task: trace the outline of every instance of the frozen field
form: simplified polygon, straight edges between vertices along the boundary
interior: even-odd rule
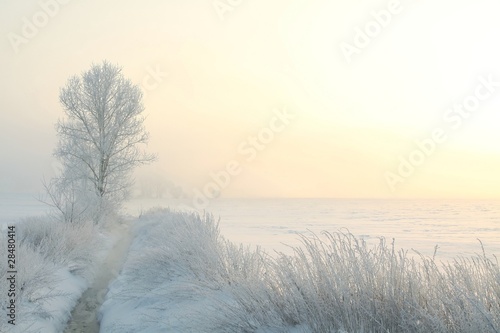
[[[220,219],[221,234],[233,242],[261,246],[268,252],[289,250],[286,245],[299,245],[297,234],[312,231],[318,233],[323,230],[331,231],[348,230],[352,233],[369,241],[377,241],[382,235],[390,242],[395,238],[397,248],[415,249],[427,255],[432,255],[435,245],[439,245],[438,258],[448,258],[481,252],[480,238],[488,254],[500,255],[500,201],[426,200],[353,200],[322,199],[217,199],[206,209]],[[19,194],[0,194],[0,223],[5,223],[31,215],[43,214],[47,210],[45,206],[36,200],[37,195]],[[190,203],[166,199],[135,199],[128,202],[124,208],[125,213],[135,216],[152,207],[168,207],[186,209]]]
[[[288,247],[283,244],[294,245],[300,244],[296,233],[303,233],[310,230],[316,233],[326,230],[331,232],[348,229],[352,233],[369,241],[377,241],[382,235],[390,242],[395,238],[397,248],[415,249],[427,255],[433,255],[434,247],[438,245],[438,258],[447,258],[481,252],[480,238],[488,254],[500,254],[500,201],[431,200],[358,200],[318,199],[217,199],[206,209],[220,219],[221,233],[228,239],[234,242],[261,246],[267,251],[287,251]],[[184,203],[180,202],[156,200],[135,200],[130,202],[127,208],[134,215],[151,207],[158,206],[185,207]]]
[[[47,206],[38,200],[39,196],[35,194],[17,193],[0,193],[0,223],[10,223],[18,219],[42,214],[47,211]]]
[[[498,313],[487,307],[496,304],[497,274],[490,262],[478,255],[474,261],[462,261],[443,270],[424,268],[431,276],[425,275],[422,266],[407,266],[405,259],[399,264],[389,250],[359,250],[348,238],[338,238],[339,249],[320,259],[322,251],[311,243],[305,247],[318,261],[300,257],[301,251],[288,246],[301,246],[299,234],[342,231],[377,245],[381,236],[386,237],[389,249],[392,237],[396,239],[395,248],[415,249],[426,255],[432,256],[435,244],[439,246],[438,259],[448,259],[481,252],[480,238],[489,257],[500,254],[499,234],[500,230],[498,201],[409,201],[302,199],[227,199],[214,201],[207,210],[220,218],[220,235],[214,224],[186,214],[158,210],[146,212],[156,206],[189,209],[187,203],[162,200],[132,200],[126,204],[123,211],[133,223],[133,247],[127,249],[132,237],[125,229],[100,236],[110,246],[120,239],[97,268],[82,266],[82,277],[97,269],[95,280],[88,279],[66,285],[60,284],[57,276],[47,276],[51,283],[71,291],[71,296],[61,300],[56,319],[46,322],[31,316],[30,322],[38,326],[47,324],[46,332],[56,332],[70,316],[70,309],[77,304],[66,332],[99,332],[98,316],[102,320],[100,330],[106,332],[139,331],[147,326],[153,331],[189,332],[235,332],[244,326],[261,328],[266,332],[321,332],[326,331],[313,325],[331,325],[326,319],[364,313],[368,302],[378,309],[383,305],[386,323],[379,327],[416,324],[419,331],[426,331],[417,319],[417,324],[404,321],[405,315],[392,317],[394,310],[410,304],[408,314],[414,315],[415,306],[421,306],[419,311],[436,319],[453,318],[452,322],[461,327],[471,320],[486,333],[486,324],[497,325],[497,317],[488,313]],[[44,259],[64,262],[88,257],[82,253],[94,247],[81,237],[81,231],[65,228],[65,224],[51,227],[55,242],[49,236],[43,248],[62,255],[61,259],[54,254]],[[2,196],[0,227],[19,222],[23,218],[47,213],[47,208],[36,200],[36,196],[18,194]],[[352,302],[327,306],[338,311],[316,318],[314,308],[317,291],[331,290],[330,301],[358,295]],[[434,308],[422,306],[421,299],[436,299],[456,307],[445,313],[434,313]],[[307,309],[313,311],[297,322],[288,320],[290,305],[303,300],[301,314]],[[378,290],[379,286],[392,286],[404,299],[378,305],[380,293],[394,296],[390,290]],[[376,325],[368,318],[356,320],[352,318],[335,327],[355,329],[367,324]],[[265,255],[233,245],[240,243],[261,247],[277,260],[264,259]],[[295,281],[311,281],[297,289],[299,294],[274,294],[281,290],[294,291]],[[478,302],[486,307],[461,309],[460,305],[465,299],[477,307]],[[37,274],[32,268],[35,263],[45,267],[45,262],[35,261],[21,277]],[[79,248],[74,251],[60,251],[60,239],[67,239],[68,248]],[[86,230],[88,239],[101,243],[90,229]],[[37,223],[31,224],[31,235],[37,235]],[[359,251],[360,260],[352,260],[353,251]],[[457,281],[477,281],[466,287]],[[468,292],[464,299],[452,290]],[[421,292],[419,296],[409,303],[407,297]],[[61,264],[60,272],[67,272],[69,268]],[[254,315],[248,317],[246,309],[253,309]],[[310,293],[306,298],[301,292],[307,289]],[[373,275],[378,277],[376,283],[371,285]],[[125,259],[125,270],[118,269]],[[291,256],[277,254],[273,251],[281,251]],[[400,285],[406,278],[412,283]],[[456,299],[448,299],[446,295],[455,295]],[[66,254],[74,253],[73,257],[66,259]],[[490,321],[483,321],[486,312]],[[478,301],[470,301],[471,297],[478,297]],[[407,272],[400,276],[395,273],[401,271]],[[53,304],[43,303],[51,309]],[[81,299],[76,301],[88,286]],[[313,280],[304,276],[314,275]],[[353,285],[357,291],[349,290]]]

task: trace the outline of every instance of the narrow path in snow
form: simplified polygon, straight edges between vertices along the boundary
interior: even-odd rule
[[[132,240],[132,236],[130,231],[131,219],[127,219],[113,228],[111,232],[117,237],[117,241],[100,267],[98,267],[94,282],[89,289],[85,291],[76,306],[73,310],[69,321],[64,333],[99,333],[98,311],[104,300],[108,286],[117,276],[125,260],[126,254]]]

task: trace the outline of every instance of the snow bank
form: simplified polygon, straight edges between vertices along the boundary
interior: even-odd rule
[[[96,262],[105,249],[105,236],[101,233],[91,224],[72,225],[59,222],[46,218],[30,218],[16,224],[16,264],[17,268],[16,283],[16,304],[17,310],[15,327],[7,322],[7,317],[3,314],[0,322],[0,332],[46,333],[61,332],[70,316],[71,311],[81,295],[87,288],[94,274],[93,269]],[[3,250],[0,261],[0,278],[3,282],[7,277],[7,259]],[[7,297],[0,297],[0,312],[7,313]],[[0,295],[7,296],[7,283],[0,283]],[[7,249],[6,238],[3,234],[0,240],[1,249]]]
[[[135,238],[129,250],[129,256],[119,277],[111,284],[107,299],[101,308],[101,332],[111,333],[117,332],[238,332],[247,330],[247,324],[238,318],[227,320],[226,315],[233,316],[233,312],[226,309],[238,307],[234,290],[244,283],[240,281],[259,280],[261,275],[265,274],[263,255],[259,250],[254,251],[228,243],[220,236],[218,226],[210,215],[201,216],[194,214],[157,210],[142,216],[135,225]]]
[[[500,269],[497,261],[490,260],[484,254],[469,258],[458,258],[453,263],[438,264],[432,258],[408,256],[407,252],[396,250],[382,239],[378,245],[373,247],[347,233],[325,233],[320,237],[313,235],[302,238],[302,247],[292,247],[292,255],[279,253],[271,258],[258,249],[253,250],[232,244],[220,236],[218,226],[212,217],[157,209],[142,216],[135,225],[135,237],[122,272],[112,284],[100,312],[101,332],[111,333],[118,332],[314,332],[500,332]]]

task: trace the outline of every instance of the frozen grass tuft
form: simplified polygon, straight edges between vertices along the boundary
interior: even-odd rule
[[[229,328],[221,329],[217,320],[218,312],[230,304],[237,306],[231,295],[231,290],[261,274],[264,266],[260,251],[252,251],[247,248],[235,246],[227,242],[221,237],[217,222],[209,215],[201,215],[163,210],[157,210],[142,215],[135,227],[135,238],[129,250],[129,255],[117,280],[112,283],[106,300],[101,309],[101,330],[108,332],[146,331],[151,330],[182,332],[186,331],[205,332],[239,332]]]
[[[48,219],[38,219],[28,219],[19,224],[19,243],[32,249],[44,257],[44,261],[49,261],[58,266],[67,267],[72,274],[83,278],[89,280],[93,277],[92,264],[95,260],[100,247],[98,241],[100,231],[90,221],[85,223],[75,224],[71,224]]]
[[[218,224],[211,216],[161,210],[156,210],[142,216],[136,227],[136,237],[130,250],[130,255],[119,278],[114,283],[101,310],[101,329],[107,332],[160,331],[233,332],[466,332],[500,332],[500,272],[497,260],[483,254],[446,263],[437,263],[434,259],[395,249],[394,243],[388,245],[383,238],[373,247],[349,233],[330,233],[302,236],[302,247],[293,247],[291,255],[280,253],[271,257],[259,250],[233,245],[220,235]]]
[[[70,316],[70,312],[81,294],[87,287],[94,274],[94,266],[102,241],[102,237],[95,226],[91,223],[71,224],[59,222],[47,217],[25,219],[16,224],[16,293],[17,319],[15,328],[6,322],[6,315],[0,322],[0,332],[51,332],[60,331]],[[7,259],[3,251],[0,262],[0,279],[5,282],[7,269]],[[0,309],[1,313],[7,313],[7,297],[1,297],[0,302]],[[0,294],[6,296],[8,287],[6,283],[0,283]],[[0,239],[0,245],[1,249],[7,249],[7,240],[4,234]]]
[[[244,309],[256,309],[260,325],[267,326],[278,317],[289,325],[304,325],[312,332],[335,332],[340,330],[353,332],[500,332],[500,273],[498,262],[481,255],[470,258],[460,258],[450,263],[437,264],[432,258],[410,256],[403,250],[395,251],[394,244],[388,245],[383,238],[377,246],[371,247],[351,234],[324,232],[321,238],[315,235],[302,236],[303,247],[293,247],[293,255],[279,254],[277,258],[267,261],[271,268],[261,291],[237,299]]]

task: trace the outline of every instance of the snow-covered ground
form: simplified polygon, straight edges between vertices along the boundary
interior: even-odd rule
[[[234,247],[220,235],[216,223],[208,216],[202,217],[183,212],[173,212],[166,210],[158,210],[144,214],[134,226],[135,237],[129,251],[129,255],[119,277],[112,283],[100,312],[101,322],[101,332],[111,333],[116,332],[177,332],[283,332],[302,332],[301,327],[285,326],[278,322],[275,326],[254,328],[257,323],[247,322],[252,317],[243,315],[245,311],[238,303],[236,289],[241,288],[243,281],[257,280],[263,268],[260,264],[263,253],[239,247]]]
[[[119,277],[112,283],[100,312],[101,320],[101,332],[218,332],[227,331],[213,326],[218,324],[212,319],[220,315],[217,310],[219,304],[233,303],[229,286],[220,277],[223,272],[216,247],[220,238],[217,230],[203,220],[188,214],[178,214],[165,211],[144,214],[134,225],[134,233],[135,237],[129,250],[129,254]]]
[[[220,230],[230,243],[219,232],[219,228],[208,218],[162,210],[146,212],[152,206],[171,206],[186,209],[189,204],[167,200],[136,200],[127,204],[125,213],[142,215],[137,221],[129,215],[128,222],[117,225],[106,233],[85,225],[80,228],[51,221],[49,217],[20,218],[25,215],[37,215],[44,212],[45,206],[31,202],[22,210],[23,196],[14,197],[3,207],[7,210],[0,220],[2,229],[1,246],[5,248],[5,226],[15,224],[18,228],[18,258],[30,258],[19,263],[18,326],[13,330],[4,320],[0,321],[0,332],[61,332],[70,318],[66,332],[185,332],[321,332],[309,318],[327,323],[332,314],[321,310],[334,299],[359,296],[359,302],[395,314],[409,304],[413,310],[404,315],[417,316],[420,323],[426,315],[437,322],[444,316],[455,317],[484,332],[497,332],[500,317],[491,314],[498,309],[499,281],[498,265],[478,257],[469,262],[459,262],[456,270],[450,266],[445,276],[442,270],[432,273],[435,281],[450,281],[449,286],[421,280],[422,270],[407,271],[408,263],[395,263],[365,254],[373,266],[345,267],[346,271],[339,273],[350,253],[344,253],[327,265],[313,266],[331,259],[313,246],[312,253],[322,259],[316,262],[284,243],[294,246],[301,245],[300,235],[309,232],[348,230],[371,245],[380,241],[378,236],[396,237],[396,247],[416,248],[430,256],[435,244],[443,245],[447,259],[482,251],[476,238],[483,240],[488,255],[500,253],[498,239],[500,229],[499,206],[493,202],[461,203],[313,200],[215,200],[209,210],[221,217]],[[393,308],[379,301],[389,289],[379,287],[395,284],[399,293],[405,288],[404,283],[421,283],[418,293],[423,301],[442,299],[436,306],[448,309],[450,313],[431,313],[416,300],[398,299]],[[332,288],[332,283],[342,283],[354,275],[349,269],[368,274],[349,284],[364,286],[364,295],[358,295],[346,286]],[[335,316],[346,316],[367,311],[366,305],[351,306],[348,310],[340,307]],[[398,264],[406,276],[384,275],[372,281],[384,269],[391,273]],[[318,291],[330,297],[312,306],[304,295],[315,300]],[[254,248],[258,244],[271,254],[272,260],[260,250]],[[340,282],[330,279],[340,274],[346,274]],[[0,309],[5,312],[5,298],[1,298]],[[6,261],[3,257],[0,267],[4,273]],[[292,307],[304,307],[295,315]],[[0,284],[2,294],[6,294],[5,284]],[[412,274],[415,281],[404,280]],[[132,225],[132,233],[128,233],[128,223]],[[283,255],[276,254],[273,250],[284,251]],[[240,242],[252,248],[241,247]]]
[[[228,239],[236,243],[262,247],[271,253],[275,250],[289,251],[288,245],[300,245],[299,235],[311,231],[318,233],[324,230],[332,232],[346,230],[372,243],[377,243],[380,236],[390,240],[395,238],[397,247],[416,250],[427,255],[432,255],[435,245],[439,246],[438,259],[452,259],[458,255],[469,255],[481,252],[480,239],[488,253],[500,255],[500,202],[489,200],[382,200],[300,199],[217,199],[211,201],[207,211],[221,218],[220,227],[222,234]],[[30,215],[40,215],[47,211],[47,207],[36,200],[37,194],[0,194],[0,224],[12,222]],[[153,207],[170,207],[176,209],[189,210],[191,200],[136,198],[125,203],[122,213],[137,216]]]
[[[27,333],[32,332],[57,333],[61,332],[70,316],[71,311],[82,294],[88,287],[92,280],[95,272],[95,263],[100,262],[110,244],[110,238],[96,228],[91,224],[84,224],[76,226],[55,221],[47,217],[38,217],[19,221],[14,224],[16,229],[16,286],[15,290],[16,310],[16,326],[7,323],[7,317],[3,314],[0,324],[0,332]],[[4,282],[7,277],[7,259],[2,250],[0,265],[0,277]],[[7,313],[7,302],[11,299],[6,297],[0,297],[0,306],[2,313]],[[7,233],[3,229],[0,244],[2,249],[7,248]],[[7,295],[7,283],[0,283],[1,295]]]
[[[130,224],[132,220],[130,217],[126,219],[121,219],[109,227],[109,234],[112,240],[113,245],[107,254],[105,260],[101,261],[96,270],[96,275],[89,288],[85,291],[72,311],[70,319],[64,332],[69,333],[95,333],[99,332],[98,311],[103,302],[108,289],[108,285],[117,277],[128,251],[131,240],[131,235],[129,231]]]
[[[435,245],[440,246],[436,257],[443,260],[452,259],[459,255],[469,255],[482,252],[479,238],[488,253],[500,255],[500,202],[492,200],[396,200],[344,199],[217,199],[211,201],[207,211],[220,218],[221,233],[228,239],[236,243],[262,247],[272,254],[275,250],[289,252],[289,245],[300,245],[299,235],[311,231],[318,233],[324,230],[331,232],[348,230],[355,235],[373,244],[377,243],[381,236],[389,240],[395,239],[397,248],[414,249],[426,255],[433,255]],[[190,200],[154,199],[134,199],[127,203],[125,208],[132,216],[153,207],[171,207],[181,209],[189,209]]]
[[[127,259],[119,276],[110,286],[106,299],[100,310],[101,333],[150,332],[270,332],[456,332],[498,332],[500,328],[500,271],[497,263],[481,256],[456,261],[442,266],[431,259],[423,257],[418,260],[408,257],[406,251],[398,251],[380,239],[378,246],[372,247],[350,234],[325,234],[321,239],[314,236],[302,238],[303,246],[292,248],[292,255],[282,253],[272,258],[259,250],[242,247],[227,241],[221,236],[217,225],[210,217],[166,210],[156,210],[142,215],[134,226],[134,238]]]
[[[4,193],[0,192],[0,225],[5,224],[12,223],[28,217],[39,216],[44,214],[50,211],[50,207],[38,200],[42,196],[34,193]]]

